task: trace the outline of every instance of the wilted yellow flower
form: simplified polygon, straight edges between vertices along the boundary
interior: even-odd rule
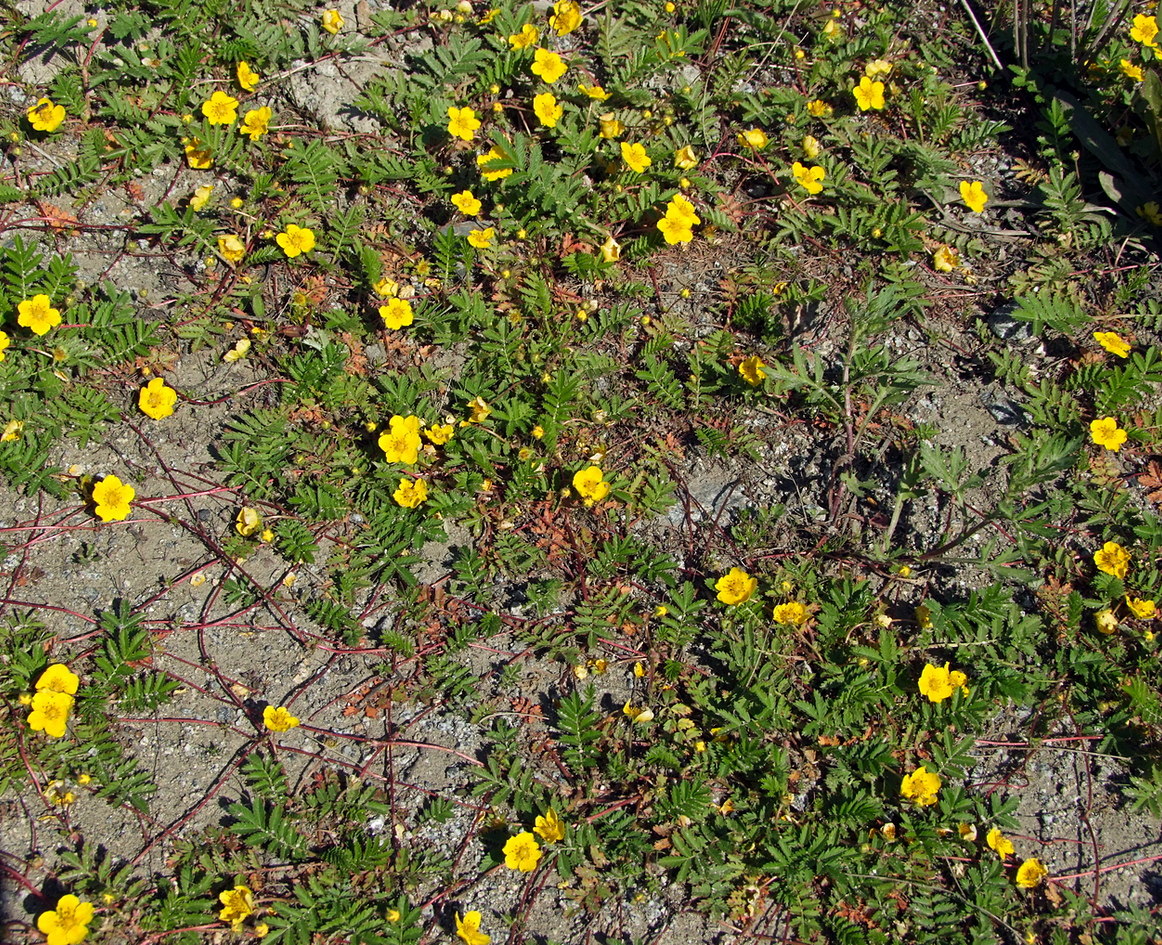
[[[611,93],[608,92],[600,85],[587,86],[583,84],[579,84],[578,89],[589,98],[596,101],[606,101],[611,97]]]
[[[620,258],[621,245],[610,234],[600,248],[600,252],[604,261],[608,263],[617,262]]]
[[[1135,81],[1140,82],[1144,80],[1144,74],[1141,68],[1126,59],[1121,59],[1119,63],[1119,68],[1123,75],[1130,78]]]
[[[1156,602],[1152,599],[1131,598],[1128,594],[1125,599],[1127,607],[1135,618],[1145,620],[1154,619],[1157,614]]]
[[[889,61],[882,59],[876,59],[869,61],[865,68],[864,73],[868,78],[875,80],[888,77],[891,73],[893,69],[893,64]]]
[[[684,170],[689,170],[695,168],[699,162],[692,146],[686,145],[676,151],[674,157],[674,166],[679,169]]]
[[[1115,542],[1107,541],[1099,551],[1095,552],[1093,558],[1095,566],[1102,572],[1124,580],[1131,557],[1124,547]]]
[[[199,212],[203,210],[209,200],[214,188],[213,184],[208,184],[197,187],[193,194],[189,199],[189,204],[192,209]]]
[[[1120,358],[1126,358],[1131,350],[1131,345],[1118,334],[1114,332],[1099,332],[1093,332],[1093,339],[1104,349],[1108,352]]]
[[[236,263],[240,261],[244,258],[246,249],[245,244],[237,235],[231,234],[219,236],[217,242],[219,252],[225,260],[231,263]]]
[[[1015,850],[1013,843],[1007,838],[999,828],[995,827],[990,830],[986,836],[986,842],[987,846],[995,851],[1002,859],[1013,854]]]
[[[819,141],[812,135],[806,135],[802,141],[802,147],[805,157],[809,160],[814,160],[821,151],[821,146]]]
[[[218,917],[220,921],[231,922],[233,931],[240,932],[244,922],[254,911],[253,896],[251,890],[243,885],[237,885],[232,889],[223,891],[219,895],[219,900],[223,907],[220,911]]]
[[[326,9],[321,15],[321,25],[324,30],[333,35],[337,34],[341,30],[345,23],[344,19],[337,9]]]
[[[549,24],[560,37],[577,29],[582,23],[582,16],[579,4],[571,0],[558,0],[553,6],[554,13],[549,18]]]
[[[140,410],[152,419],[159,420],[172,415],[174,406],[177,400],[177,393],[174,389],[167,386],[163,378],[155,377],[139,390],[139,398],[138,405]]]
[[[239,85],[243,90],[249,92],[254,91],[260,80],[260,75],[252,69],[248,62],[244,61],[239,61],[236,67],[236,78]]]
[[[470,400],[467,405],[469,410],[469,416],[467,422],[472,423],[481,423],[492,413],[491,409],[488,405],[481,397],[477,396]]]
[[[615,139],[621,136],[624,132],[624,125],[616,118],[614,113],[611,112],[598,116],[599,128],[599,136],[605,139]]]
[[[821,100],[816,99],[809,102],[806,107],[809,114],[814,117],[821,118],[831,117],[834,111],[831,105]]]
[[[791,169],[793,177],[810,194],[814,195],[820,193],[823,188],[822,182],[826,176],[826,172],[823,167],[816,165],[809,168],[798,162],[794,162]]]
[[[565,827],[555,810],[549,808],[543,816],[537,816],[534,823],[534,831],[547,843],[559,842],[565,839]]]
[[[535,46],[539,39],[539,32],[535,26],[531,24],[525,24],[519,32],[509,36],[508,41],[513,49],[523,49]]]
[[[63,123],[66,116],[66,111],[63,105],[54,104],[50,98],[44,97],[26,111],[26,116],[32,128],[37,131],[52,133]]]
[[[1116,632],[1118,625],[1118,621],[1116,616],[1111,609],[1107,608],[1099,611],[1094,615],[1095,625],[1099,632],[1106,635],[1110,635]]]
[[[191,169],[210,169],[213,165],[213,159],[212,152],[197,138],[183,139],[183,147],[188,164]]]
[[[533,871],[543,854],[532,832],[524,831],[508,839],[503,848],[503,852],[505,856],[505,865],[511,869],[527,872]]]
[[[933,253],[933,266],[937,271],[948,272],[954,271],[959,264],[959,255],[957,250],[948,246],[941,246]]]
[[[255,534],[262,526],[262,518],[257,509],[245,506],[240,508],[236,516],[235,529],[240,536],[249,537]]]
[[[424,436],[433,444],[438,446],[443,445],[452,439],[454,432],[454,427],[451,423],[442,425],[434,425],[424,430]]]
[[[237,118],[236,110],[239,104],[238,100],[226,93],[219,90],[213,93],[201,106],[201,112],[211,125],[232,124]]]
[[[1090,422],[1090,433],[1092,442],[1108,450],[1116,452],[1124,445],[1127,439],[1127,434],[1125,430],[1119,427],[1116,418],[1110,417],[1103,417]]]
[[[757,589],[757,579],[752,577],[746,571],[733,566],[729,572],[718,579],[714,586],[719,601],[729,606],[737,605],[749,600]]]
[[[276,707],[266,705],[263,711],[263,721],[266,728],[274,732],[284,732],[296,727],[300,724],[300,720],[290,713],[288,709],[282,706]]]

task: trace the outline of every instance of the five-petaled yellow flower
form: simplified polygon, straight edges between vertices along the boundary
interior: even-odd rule
[[[534,869],[543,854],[532,832],[524,831],[508,839],[503,848],[503,852],[505,856],[505,865],[511,869],[528,872]]]
[[[384,322],[386,327],[392,330],[397,330],[412,324],[414,320],[414,313],[411,304],[408,300],[397,298],[391,298],[383,305],[379,307],[378,311]]]
[[[450,199],[452,204],[461,212],[467,216],[475,216],[479,214],[482,208],[482,204],[480,200],[476,198],[470,190],[465,190],[453,195]]]
[[[61,693],[69,695],[75,695],[79,686],[79,677],[75,674],[64,664],[51,664],[44,671],[38,679],[35,685],[36,691],[47,691]]]
[[[1090,433],[1092,442],[1108,450],[1116,452],[1124,445],[1127,439],[1127,432],[1118,426],[1116,418],[1110,417],[1103,417],[1090,422]]]
[[[833,113],[833,107],[828,103],[817,99],[809,102],[806,107],[809,114],[814,117],[823,118],[830,117]]]
[[[762,129],[756,128],[751,129],[738,133],[737,137],[739,144],[752,150],[758,151],[766,147],[769,142],[768,137]]]
[[[249,537],[257,533],[262,526],[262,518],[258,510],[252,507],[245,506],[240,508],[236,516],[235,529],[240,536]]]
[[[900,792],[902,797],[913,802],[918,806],[927,806],[936,804],[938,792],[942,784],[941,778],[935,772],[928,772],[925,766],[921,765],[914,771],[904,777],[901,783]]]
[[[213,155],[209,148],[203,144],[201,140],[197,138],[183,139],[183,145],[186,158],[191,169],[210,169],[213,165]]]
[[[428,495],[426,483],[423,479],[404,479],[393,493],[393,497],[397,504],[405,508],[416,508],[427,499]]]
[[[95,514],[105,522],[125,520],[131,513],[131,503],[135,496],[135,489],[130,485],[124,483],[115,475],[108,475],[93,486],[92,497],[95,504]]]
[[[701,222],[695,211],[692,203],[684,196],[677,194],[669,202],[664,216],[656,225],[668,244],[690,242],[693,238],[692,227]]]
[[[296,717],[286,708],[282,706],[275,707],[268,705],[263,709],[263,722],[266,728],[273,732],[286,732],[300,725],[300,720]]]
[[[345,23],[344,19],[337,9],[326,9],[321,15],[321,25],[324,30],[334,35],[341,30]]]
[[[1144,45],[1157,49],[1158,45],[1155,38],[1159,31],[1156,16],[1152,15],[1138,14],[1134,18],[1129,34],[1131,39]]]
[[[567,71],[567,67],[561,57],[556,53],[539,47],[535,52],[533,64],[529,70],[548,84],[552,84],[559,80]]]
[[[766,364],[756,355],[751,355],[738,364],[738,371],[743,380],[751,386],[759,386],[767,375],[763,369]]]
[[[254,912],[253,896],[250,889],[243,885],[236,885],[233,889],[222,891],[218,897],[223,907],[218,914],[219,921],[231,922],[233,932],[241,932],[244,921]]]
[[[772,617],[775,623],[795,627],[799,627],[808,620],[808,612],[806,606],[797,600],[779,604],[773,608]]]
[[[920,694],[926,696],[932,703],[938,703],[951,697],[958,688],[967,696],[968,691],[966,684],[967,680],[966,674],[961,671],[950,671],[948,662],[941,667],[930,664],[926,664],[919,678],[918,687]]]
[[[52,306],[50,297],[44,294],[38,294],[29,299],[23,300],[18,305],[18,324],[29,329],[38,336],[42,336],[61,323],[60,311]]]
[[[138,406],[141,411],[153,419],[158,420],[166,418],[173,414],[177,398],[177,392],[166,384],[163,378],[155,377],[139,390]]]
[[[579,4],[571,0],[559,0],[553,4],[554,13],[549,17],[549,23],[559,37],[578,29],[582,22],[582,16]]]
[[[523,49],[535,46],[539,39],[539,32],[535,26],[531,24],[525,24],[518,33],[508,35],[508,41],[513,49]]]
[[[639,143],[620,142],[620,150],[622,159],[628,167],[636,173],[642,173],[653,163],[648,156],[643,145]]]
[[[31,711],[27,720],[30,729],[34,731],[44,731],[46,735],[55,738],[64,737],[68,719],[74,700],[72,694],[45,689],[34,692],[31,702]]]
[[[884,83],[870,78],[866,75],[861,78],[859,85],[855,86],[852,91],[857,105],[861,111],[874,110],[881,110],[885,107],[884,88]]]
[[[217,90],[201,105],[201,111],[203,115],[211,125],[225,125],[232,124],[237,118],[237,108],[239,104],[238,100],[223,91]]]
[[[986,836],[986,842],[987,846],[995,851],[1002,859],[1013,854],[1015,850],[1013,843],[1007,838],[999,828],[995,827],[990,830]]]
[[[260,80],[260,75],[256,73],[247,61],[238,61],[236,68],[236,77],[239,87],[248,92],[254,91]]]
[[[378,444],[383,451],[388,462],[409,465],[416,464],[418,457],[418,452],[422,444],[420,436],[420,417],[394,415],[389,422],[389,430],[384,432],[378,439]]]
[[[457,913],[455,918],[456,934],[466,945],[490,945],[491,936],[480,931],[482,916],[479,911],[473,910],[468,912],[462,917]]]
[[[988,200],[988,196],[984,191],[982,181],[961,181],[959,185],[959,191],[962,199],[972,212],[977,213],[982,212]]]
[[[717,592],[717,600],[729,606],[737,605],[748,601],[757,589],[758,583],[756,578],[750,576],[748,572],[737,567],[732,567],[730,571],[717,580],[714,587]]]
[[[449,121],[447,128],[448,134],[465,141],[470,141],[474,139],[476,130],[481,126],[481,122],[477,118],[474,111],[471,107],[458,107],[452,106],[447,109]]]
[[[533,110],[541,124],[549,128],[554,128],[563,115],[563,107],[552,93],[543,93],[535,96],[533,100]]]
[[[610,490],[610,484],[604,480],[604,472],[597,466],[590,466],[575,473],[572,479],[573,487],[582,498],[586,506],[591,506],[607,497]]]
[[[1124,547],[1114,541],[1107,541],[1093,556],[1095,566],[1101,571],[1119,579],[1125,578],[1131,557]]]
[[[94,913],[94,904],[81,901],[77,896],[69,894],[61,897],[58,901],[55,910],[44,912],[37,919],[37,929],[48,937],[45,945],[79,945],[88,934],[88,925],[92,920]]]
[[[217,242],[219,253],[231,264],[241,261],[245,257],[246,247],[241,238],[234,234],[228,234],[218,236]]]
[[[50,98],[44,97],[26,111],[26,116],[33,130],[52,133],[62,124],[66,116],[66,111],[63,105],[54,104]]]
[[[1135,618],[1145,620],[1155,619],[1158,611],[1155,601],[1151,599],[1134,598],[1127,595],[1125,599],[1127,607]]]
[[[470,245],[478,249],[485,249],[491,246],[495,232],[494,227],[481,228],[483,229],[474,229],[470,231],[467,238]]]
[[[589,98],[596,101],[605,101],[609,99],[612,93],[607,92],[601,85],[597,84],[591,86],[587,86],[580,82],[577,89]]]
[[[268,133],[270,120],[272,116],[272,108],[264,106],[259,108],[249,110],[245,115],[239,132],[254,141]]]
[[[1025,860],[1017,870],[1015,881],[1018,887],[1030,889],[1038,887],[1048,874],[1046,867],[1036,858],[1030,858]]]
[[[549,808],[543,816],[536,816],[534,824],[534,832],[540,836],[546,843],[550,843],[563,841],[565,837],[565,827],[555,810]]]
[[[826,178],[826,172],[823,167],[816,165],[809,168],[799,162],[794,162],[791,169],[793,177],[810,194],[814,195],[820,193],[824,187],[822,181]]]
[[[425,429],[423,434],[433,445],[440,446],[445,444],[452,439],[455,427],[450,423],[441,425],[434,425]]]
[[[1120,358],[1126,358],[1131,350],[1131,345],[1118,334],[1114,332],[1099,332],[1093,332],[1093,339],[1104,349],[1108,352]]]
[[[292,224],[288,224],[285,230],[276,235],[276,241],[288,258],[293,258],[313,250],[316,244],[315,235],[311,229]]]

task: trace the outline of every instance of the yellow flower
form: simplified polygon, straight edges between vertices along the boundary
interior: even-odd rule
[[[469,414],[467,421],[469,423],[481,423],[491,414],[491,410],[488,405],[481,397],[477,396],[468,402]]]
[[[645,150],[644,146],[639,143],[620,142],[620,148],[621,156],[626,165],[636,173],[643,173],[652,163]]]
[[[534,832],[540,836],[547,843],[563,841],[565,837],[565,827],[555,810],[549,808],[543,816],[536,816],[534,824]]]
[[[610,484],[604,481],[604,472],[597,466],[590,466],[575,473],[572,479],[572,486],[582,498],[586,506],[590,506],[605,499],[608,495],[610,490]]]
[[[543,854],[536,840],[531,832],[524,831],[508,839],[503,848],[503,852],[505,856],[505,865],[511,869],[527,872],[532,871]]]
[[[1111,609],[1106,608],[1097,612],[1094,616],[1095,625],[1099,632],[1106,635],[1110,635],[1116,632],[1118,625],[1118,621],[1116,616]]]
[[[625,130],[624,126],[615,116],[614,112],[610,112],[602,115],[598,116],[599,128],[599,136],[605,139],[615,139],[621,136]]]
[[[549,128],[554,128],[563,115],[563,108],[552,93],[542,93],[533,98],[533,110],[541,124]]]
[[[690,170],[696,167],[698,163],[697,155],[691,146],[687,145],[675,151],[674,160],[674,166],[679,169],[684,170]]]
[[[580,6],[573,0],[558,0],[553,6],[554,14],[549,17],[549,24],[554,29],[558,36],[563,36],[577,29],[582,24],[582,17]]]
[[[1048,869],[1036,858],[1030,858],[1025,860],[1017,870],[1015,881],[1018,887],[1030,889],[1037,887],[1048,874]]]
[[[390,298],[386,303],[378,308],[378,312],[388,329],[397,330],[412,324],[414,320],[414,314],[410,302],[404,299],[396,298]]]
[[[802,141],[802,147],[805,157],[809,160],[813,160],[818,156],[821,151],[821,146],[819,141],[812,135],[806,135]]]
[[[959,256],[957,250],[948,246],[942,246],[933,253],[933,266],[937,271],[946,272],[951,272],[955,270],[959,264]]]
[[[654,714],[652,710],[647,707],[638,708],[632,705],[628,700],[623,707],[623,713],[635,724],[644,724],[654,720]]]
[[[223,891],[219,895],[219,900],[223,907],[220,911],[218,917],[220,921],[231,922],[233,931],[240,932],[244,921],[254,912],[253,896],[251,890],[243,885],[237,885],[232,889]]]
[[[808,193],[814,195],[820,193],[823,188],[822,182],[826,176],[826,172],[823,167],[816,165],[809,168],[796,161],[791,168],[793,177]]]
[[[816,99],[809,102],[806,107],[809,114],[814,117],[821,118],[831,117],[833,113],[833,109],[831,105],[821,100]]]
[[[977,837],[977,829],[975,825],[963,823],[958,825],[957,830],[960,837],[967,842],[972,843],[976,841]]]
[[[608,92],[600,85],[587,86],[583,84],[579,84],[578,89],[589,98],[596,101],[605,101],[611,97],[611,93]]]
[[[749,149],[757,151],[766,147],[769,142],[768,137],[762,129],[752,128],[753,129],[738,133],[737,138],[740,145]]]
[[[450,441],[454,434],[454,427],[451,423],[443,425],[434,425],[424,430],[424,436],[433,444],[438,446],[443,445]]]
[[[227,351],[223,356],[223,361],[227,363],[234,363],[246,357],[250,350],[251,346],[251,342],[249,338],[242,338],[237,341],[231,350]]]
[[[33,694],[31,701],[32,710],[27,719],[30,729],[34,731],[44,731],[49,737],[60,738],[65,734],[67,722],[74,700],[71,694],[51,690],[41,690]]]
[[[619,261],[621,248],[620,244],[610,234],[600,248],[600,252],[604,261],[608,263]]]
[[[0,433],[0,442],[13,442],[19,440],[21,437],[24,424],[21,420],[11,420],[6,424],[2,433]]]
[[[529,70],[548,84],[552,84],[559,80],[567,71],[567,66],[557,53],[539,48],[535,52],[533,64]]]
[[[750,576],[746,571],[735,566],[728,573],[717,580],[714,586],[719,601],[729,606],[737,605],[749,600],[757,588],[757,579]]]
[[[263,709],[263,722],[266,728],[273,732],[285,732],[300,725],[300,720],[291,714],[289,710],[283,706],[275,707],[268,705]]]
[[[743,380],[751,386],[759,386],[767,375],[764,370],[765,364],[757,355],[752,355],[738,364],[738,371]]]
[[[474,910],[468,912],[462,917],[457,913],[455,918],[456,926],[456,935],[467,945],[490,945],[491,936],[480,931],[482,916],[480,912]]]
[[[316,237],[311,229],[292,224],[288,224],[285,230],[281,232],[275,237],[277,244],[281,247],[288,258],[293,258],[313,250],[316,244]]]
[[[525,24],[518,33],[513,34],[508,37],[508,41],[513,49],[523,49],[535,46],[539,39],[539,32],[535,26],[531,24]]]
[[[195,189],[194,193],[189,200],[189,204],[192,209],[199,212],[204,209],[212,193],[214,185],[201,185]]]
[[[448,133],[453,136],[465,141],[470,141],[474,139],[476,130],[481,126],[481,122],[477,119],[474,110],[470,107],[457,108],[453,106],[446,109],[449,120],[447,128]]]
[[[6,350],[11,346],[11,340],[6,332],[0,331],[0,361],[3,361],[6,357]]]
[[[495,231],[492,226],[481,229],[474,229],[470,231],[467,238],[470,245],[478,249],[487,249],[492,243]]]
[[[1090,426],[1090,433],[1092,442],[1108,450],[1116,452],[1124,445],[1127,439],[1127,432],[1119,427],[1116,419],[1112,417],[1105,417],[1091,421]]]
[[[321,15],[321,27],[326,31],[334,35],[338,33],[346,22],[337,9],[326,9]]]
[[[214,92],[201,106],[201,112],[211,125],[225,125],[232,124],[237,118],[236,110],[239,104],[238,100],[226,93],[219,90]]]
[[[1115,332],[1093,332],[1093,339],[1104,349],[1108,352],[1120,358],[1127,358],[1132,346]]]
[[[158,420],[163,419],[173,414],[177,398],[177,393],[174,389],[167,386],[163,378],[157,376],[139,390],[138,406],[141,411],[153,419]]]
[[[1145,620],[1154,619],[1157,614],[1156,602],[1152,599],[1133,598],[1127,595],[1125,599],[1127,607],[1135,618]]]
[[[861,111],[874,110],[881,110],[885,107],[884,88],[884,82],[875,81],[865,75],[861,79],[859,85],[852,90],[856,103]]]
[[[508,160],[508,155],[504,154],[495,144],[487,153],[477,156],[476,161],[478,166],[481,170],[482,176],[486,181],[492,182],[505,178],[513,173],[513,168],[507,168],[490,171],[483,169],[489,164],[499,160]]]
[[[184,150],[190,169],[210,169],[213,165],[212,152],[197,138],[183,139]]]
[[[236,78],[239,86],[245,91],[250,92],[254,91],[260,80],[260,75],[252,69],[248,62],[244,61],[239,61],[236,67]]]
[[[394,415],[390,420],[389,429],[379,437],[378,444],[385,453],[385,457],[388,462],[409,465],[417,463],[419,449],[422,443],[419,432],[420,422],[419,417]]]
[[[61,323],[60,311],[52,307],[50,296],[39,294],[18,303],[18,324],[29,329],[38,336],[42,336]]]
[[[959,185],[960,194],[962,199],[972,212],[978,213],[982,212],[988,200],[988,196],[984,191],[982,182],[976,181],[970,182],[961,181]]]
[[[692,203],[686,198],[680,194],[674,196],[668,203],[664,217],[656,225],[668,244],[672,244],[691,241],[693,237],[692,227],[701,222],[695,211]]]
[[[242,125],[239,130],[241,134],[248,136],[252,142],[268,133],[270,120],[272,116],[272,108],[264,106],[259,108],[249,110],[244,116]]]
[[[415,508],[426,500],[428,496],[426,482],[421,479],[404,479],[393,493],[393,498],[401,507],[410,508]]]
[[[79,685],[79,677],[75,674],[64,664],[52,664],[44,670],[34,686],[37,691],[47,691],[61,693],[68,695],[75,695]]]
[[[893,69],[893,64],[889,61],[882,59],[876,59],[869,62],[866,66],[864,72],[865,76],[873,80],[888,77],[891,73]]]
[[[772,618],[776,623],[796,627],[800,626],[805,623],[808,618],[808,613],[806,608],[801,602],[793,601],[780,604],[773,609]]]
[[[1126,59],[1121,59],[1119,65],[1120,70],[1122,74],[1138,82],[1144,81],[1144,74],[1141,68]]]
[[[249,537],[255,534],[262,526],[262,519],[260,514],[254,507],[241,507],[236,516],[235,528],[238,534],[243,537]]]
[[[929,771],[922,765],[902,779],[900,791],[902,797],[913,802],[918,806],[927,806],[935,804],[942,781],[938,774]]]
[[[480,200],[475,197],[471,191],[467,189],[453,195],[450,199],[452,204],[461,212],[467,216],[475,216],[479,214],[482,208],[482,204]]]
[[[995,851],[1002,859],[1013,854],[1015,850],[1013,843],[1005,836],[999,828],[995,827],[990,830],[986,836],[986,842],[987,846]]]
[[[938,703],[952,696],[956,689],[961,689],[966,695],[968,691],[966,685],[967,679],[966,674],[961,671],[949,671],[949,664],[945,663],[943,667],[938,667],[932,664],[926,664],[919,679],[918,687],[920,694],[926,696],[932,703]]]
[[[1131,39],[1152,48],[1157,48],[1156,36],[1159,30],[1157,23],[1156,16],[1141,14],[1134,16],[1133,25],[1129,34]]]
[[[245,255],[246,248],[244,242],[236,235],[231,234],[219,236],[217,242],[219,252],[229,263],[236,263],[242,260]]]
[[[124,483],[115,475],[108,475],[93,487],[92,498],[95,504],[95,514],[105,522],[123,520],[131,514],[130,504],[136,494],[133,487]]]
[[[26,113],[28,121],[34,130],[44,132],[53,132],[62,124],[66,116],[66,111],[63,105],[54,104],[50,98],[44,97],[38,100],[36,105],[29,108]]]
[[[1148,202],[1136,208],[1135,213],[1152,225],[1157,226],[1162,226],[1162,209],[1157,201],[1148,201]]]
[[[1115,542],[1107,541],[1099,551],[1095,552],[1093,558],[1095,566],[1102,572],[1124,580],[1131,557],[1124,547]]]
[[[88,932],[87,926],[92,920],[94,913],[94,907],[91,903],[81,901],[77,896],[69,894],[61,897],[56,906],[55,910],[42,913],[37,919],[37,929],[48,937],[45,945],[77,945],[84,940]]]

